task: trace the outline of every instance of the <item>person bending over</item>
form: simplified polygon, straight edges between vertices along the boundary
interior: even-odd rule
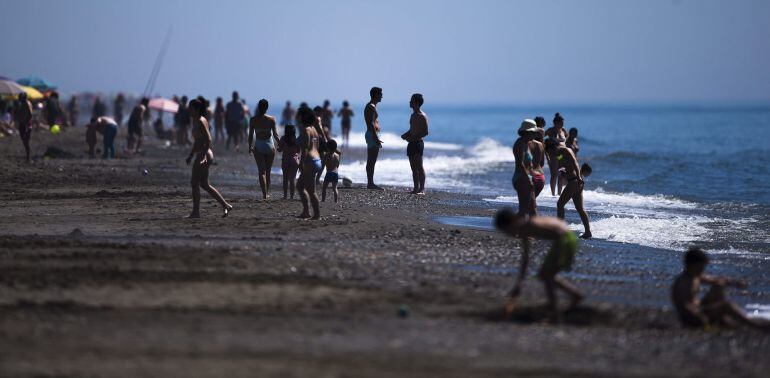
[[[561,219],[565,218],[565,207],[568,201],[572,200],[584,226],[584,232],[580,237],[587,239],[592,237],[588,215],[584,210],[583,201],[584,178],[576,157],[573,151],[562,144],[558,144],[552,139],[546,139],[546,152],[554,156],[559,165],[559,169],[566,178],[567,183],[559,197],[557,204],[557,217]]]
[[[564,278],[558,276],[559,271],[570,271],[578,250],[578,242],[575,235],[562,220],[553,217],[539,216],[533,217],[517,214],[510,207],[499,210],[495,217],[495,225],[501,231],[513,237],[519,237],[523,247],[519,274],[511,291],[505,308],[506,316],[510,316],[519,297],[530,259],[530,237],[553,241],[552,245],[544,259],[538,275],[544,284],[548,302],[549,316],[552,321],[558,321],[560,317],[558,311],[557,303],[556,288],[563,290],[572,300],[569,308],[574,308],[585,296],[572,284]]]

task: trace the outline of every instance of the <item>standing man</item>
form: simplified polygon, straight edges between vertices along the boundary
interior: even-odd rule
[[[114,141],[118,131],[118,126],[115,120],[109,117],[102,116],[104,117],[92,118],[91,123],[92,127],[98,132],[103,134],[103,152],[102,159],[108,159],[115,158],[115,154]],[[141,128],[141,117],[139,120],[139,125]]]
[[[145,114],[150,112],[147,109],[149,103],[149,99],[145,97],[133,109],[129,117],[128,124],[128,150],[133,153],[138,152],[142,144],[143,134],[143,130],[142,125]],[[104,134],[106,142],[108,137],[108,133],[106,131]],[[114,120],[117,126],[119,124],[116,119]],[[105,117],[98,117],[97,121],[103,118]],[[105,147],[106,149],[107,144],[105,141]],[[117,133],[117,128],[115,128],[115,132]]]
[[[292,105],[290,101],[286,101],[286,104],[282,112],[281,121],[280,125],[283,126],[290,125],[292,124],[296,114],[296,110],[292,107]]]
[[[324,101],[322,113],[321,118],[322,122],[321,123],[324,133],[327,139],[332,139],[332,122],[334,115],[334,113],[330,106],[330,102],[328,99]]]
[[[381,101],[383,96],[381,87],[372,87],[370,90],[370,100],[365,107],[364,114],[367,130],[365,134],[365,138],[367,146],[367,161],[366,165],[367,181],[367,189],[378,190],[385,190],[375,184],[373,179],[375,167],[379,152],[382,147],[382,142],[379,137],[380,129],[378,118],[378,114],[376,106]]]
[[[428,129],[428,120],[426,114],[420,110],[424,102],[423,95],[416,93],[411,96],[410,105],[413,111],[410,120],[410,129],[400,137],[408,142],[407,149],[407,155],[409,159],[413,177],[414,187],[410,194],[424,195],[425,177],[425,171],[423,165],[423,159],[424,143],[423,138],[429,134]]]
[[[114,119],[120,127],[122,125],[123,117],[123,110],[125,102],[125,98],[122,93],[118,93],[114,101],[113,110],[114,115]]]
[[[30,140],[32,128],[31,122],[32,120],[32,106],[30,102],[27,98],[27,94],[23,92],[18,95],[18,103],[14,110],[14,121],[17,127],[26,152],[26,161],[30,163]]]
[[[226,149],[229,150],[231,139],[236,149],[238,151],[239,142],[243,127],[242,127],[245,117],[243,106],[239,99],[239,95],[237,91],[232,91],[232,99],[226,106],[225,119],[227,132]]]
[[[339,110],[338,115],[341,119],[341,126],[343,141],[343,146],[348,146],[348,141],[350,129],[352,124],[351,119],[354,115],[353,111],[351,109],[347,100],[343,101],[343,107]]]
[[[61,107],[59,101],[59,94],[54,91],[48,97],[45,102],[45,111],[46,119],[47,123],[50,127],[56,124],[61,116]]]
[[[181,97],[175,120],[178,122],[177,139],[177,144],[182,145],[187,145],[191,144],[188,135],[188,129],[191,121],[188,106],[188,97],[184,95]]]

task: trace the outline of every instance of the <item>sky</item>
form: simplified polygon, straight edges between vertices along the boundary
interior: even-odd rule
[[[428,102],[450,104],[653,104],[665,103],[712,104],[769,103],[770,91],[770,1],[760,0],[604,0],[564,1],[450,0],[207,1],[83,0],[0,0],[2,45],[0,76],[15,78],[37,74],[59,85],[64,94],[83,91],[143,93],[167,29],[172,29],[170,43],[152,95],[180,94],[228,97],[236,89],[251,103],[262,97],[275,101],[287,99],[317,103],[325,99],[364,103],[371,85],[384,88],[384,103],[407,103],[412,92],[422,92]]]

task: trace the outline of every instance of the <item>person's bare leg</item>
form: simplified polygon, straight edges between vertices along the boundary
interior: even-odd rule
[[[254,152],[254,158],[258,168],[258,179],[262,194],[263,199],[267,199],[267,191],[266,187],[267,183],[266,174],[266,167],[265,156],[258,152]]]
[[[367,149],[367,161],[366,165],[367,181],[367,189],[383,189],[378,186],[374,184],[374,180],[373,180],[376,162],[378,158],[379,148],[375,147],[376,148],[371,148]]]
[[[23,143],[25,150],[26,161],[29,162],[31,161],[30,156],[30,139],[28,138],[24,139],[23,138]]]
[[[746,325],[762,329],[770,329],[770,323],[761,322],[748,317],[744,311],[738,306],[727,298],[724,287],[720,285],[711,285],[710,289],[704,297],[702,303],[710,320],[718,319],[729,323],[730,319]]]
[[[333,184],[332,182],[332,186],[334,198],[334,202],[337,203],[338,201],[338,182],[334,182]]]
[[[288,194],[289,182],[290,180],[287,174],[288,170],[284,170],[282,173],[283,187],[283,199],[287,199],[288,198]]]
[[[199,210],[200,206],[200,173],[198,167],[194,165],[192,172],[191,184],[192,188],[193,209],[188,218],[200,218],[200,212]]]
[[[413,190],[409,193],[414,194],[415,194],[419,192],[419,174],[417,168],[416,155],[414,155],[407,157],[409,158],[410,168],[412,172],[413,182]]]
[[[559,175],[558,178],[558,193],[561,194],[566,186],[568,184],[565,184],[566,179],[565,178],[563,175]]]
[[[559,321],[558,313],[557,296],[556,298],[554,275],[550,273],[546,272],[541,272],[540,277],[543,282],[546,294],[547,300],[547,305],[549,316],[549,320],[554,321]]]
[[[200,187],[209,193],[222,207],[224,212],[223,217],[227,216],[230,210],[232,210],[232,206],[228,204],[220,193],[217,189],[210,185],[209,178],[209,167],[207,163],[206,165],[202,167],[200,179]]]
[[[583,188],[580,184],[576,184],[577,188],[575,192],[572,197],[573,203],[579,215],[584,226],[585,231],[581,238],[587,239],[592,237],[588,215],[584,209],[583,202]]]
[[[305,176],[311,176],[310,180],[312,184],[312,173],[308,174],[303,172],[308,168],[303,166],[303,171],[297,181],[297,188],[301,201],[303,209],[302,213],[297,217],[305,219],[310,218],[309,207],[309,197],[307,189],[305,183],[307,180]]]
[[[313,215],[311,219],[316,220],[320,219],[320,206],[319,199],[316,193],[316,189],[314,180],[314,176],[312,173],[307,175],[308,176],[308,180],[305,184],[309,199],[313,209]]]
[[[270,198],[269,197],[269,194],[271,182],[271,172],[274,161],[275,156],[275,152],[273,152],[265,156],[266,171],[265,169],[266,187],[266,197]]]
[[[417,193],[420,194],[424,194],[425,192],[425,187],[426,175],[423,162],[423,156],[419,154],[417,162],[418,168],[417,168],[419,176],[419,188]]]
[[[328,187],[330,183],[328,180],[324,179],[322,186],[322,192],[321,201],[324,202],[325,202],[327,187]]]
[[[570,282],[564,278],[557,275],[553,276],[553,283],[560,289],[567,293],[572,299],[570,303],[569,308],[575,308],[586,296],[575,286]]]
[[[577,187],[577,182],[572,183],[572,182],[567,185],[561,193],[557,202],[557,217],[561,219],[565,219],[565,207],[567,203],[573,196]]]
[[[289,182],[290,196],[291,199],[294,199],[295,191],[295,180],[297,172],[297,168],[289,168],[290,176]]]
[[[556,188],[558,177],[559,179],[558,172],[558,160],[547,157],[549,167],[550,175],[550,185],[552,196],[556,196]]]

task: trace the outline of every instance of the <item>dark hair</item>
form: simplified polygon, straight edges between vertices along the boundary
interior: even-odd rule
[[[143,97],[140,102],[142,106],[148,107],[150,99],[146,97]]]
[[[375,97],[378,94],[382,94],[382,88],[376,87],[372,87],[370,90],[370,95],[371,97]]]
[[[298,109],[297,116],[300,121],[302,126],[309,126],[315,122],[316,116],[312,109],[305,107]]]
[[[538,128],[544,128],[546,124],[545,118],[541,116],[537,116],[534,119],[535,122]]]
[[[25,92],[20,92],[18,96],[19,101],[22,101],[27,99],[27,93]],[[98,100],[98,97],[97,98]]]
[[[309,105],[305,102],[301,102],[299,107],[302,108],[307,108],[308,106]]]
[[[553,121],[554,124],[558,123],[562,123],[564,120],[564,119],[560,114],[558,111],[554,116]]]
[[[232,97],[234,101],[235,100],[239,98],[239,93],[237,91],[233,91],[232,93]]]
[[[216,99],[216,103],[218,104],[222,104],[223,100],[222,97],[218,96]]]
[[[196,98],[203,103],[204,107],[204,115],[208,110],[208,106],[209,108],[210,103],[206,98],[201,95],[198,95]]]
[[[337,150],[337,142],[333,139],[329,139],[327,142],[326,146],[326,150],[329,151],[333,152],[332,153]]]
[[[693,247],[686,251],[684,258],[684,262],[687,266],[701,263],[704,264],[708,264],[709,260],[707,255],[701,248]]]
[[[345,107],[349,106],[349,102],[346,100],[343,101],[343,106]]]
[[[58,99],[59,97],[59,96],[58,92],[54,91],[50,94],[50,98],[51,97]]]
[[[204,102],[197,98],[196,99],[190,100],[188,107],[196,110],[200,116],[204,116],[206,113],[206,107]]]
[[[581,174],[587,173],[589,176],[592,172],[592,168],[589,164],[585,163],[581,166],[580,170]]]
[[[258,101],[257,108],[258,114],[263,115],[267,112],[269,105],[268,101],[266,99],[262,99]]]
[[[324,101],[323,106],[325,107],[330,105],[330,101],[327,99],[325,100]]]
[[[494,224],[497,229],[502,229],[506,227],[512,223],[515,219],[517,215],[516,214],[511,207],[504,207],[497,212],[494,218]]]
[[[292,125],[286,125],[285,128],[284,135],[283,137],[285,142],[290,145],[294,145],[296,142],[296,128]]]
[[[551,138],[547,138],[544,142],[545,146],[545,150],[548,151],[555,149],[558,145],[558,144],[555,140]]]
[[[577,137],[578,135],[578,129],[573,127],[569,129],[568,134],[572,137],[574,133],[574,137]]]
[[[181,103],[186,104],[188,101],[188,97],[185,95],[183,95],[180,100]]]
[[[97,118],[98,117],[92,117],[90,120],[90,124],[94,124],[96,122]]]
[[[314,114],[319,116],[323,114],[323,108],[320,106],[315,106],[313,109]]]
[[[424,102],[423,95],[419,93],[416,93],[412,95],[412,99],[414,99],[417,103],[418,106],[422,106]]]

